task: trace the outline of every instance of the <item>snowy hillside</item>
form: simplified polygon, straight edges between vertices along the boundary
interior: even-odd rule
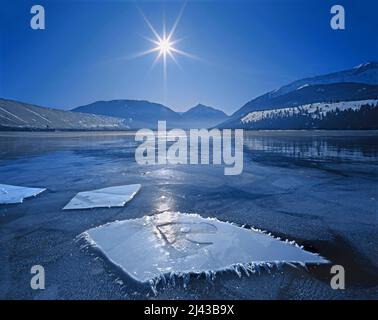
[[[127,127],[124,120],[118,118],[73,112],[41,107],[10,100],[0,99],[0,130],[57,130],[110,130],[127,129]]]
[[[332,102],[324,102],[307,104],[299,106],[258,111],[251,112],[239,120],[237,127],[256,130],[257,129],[267,130],[286,129],[293,130],[316,129],[378,129],[378,99],[367,99],[367,100]]]
[[[242,123],[256,122],[267,118],[288,117],[295,115],[302,114],[309,114],[312,118],[316,119],[320,119],[325,116],[329,112],[338,110],[342,111],[350,109],[353,110],[358,110],[364,105],[374,105],[378,104],[378,99],[368,99],[370,100],[350,101],[346,101],[334,103],[324,103],[326,102],[308,104],[294,107],[286,108],[281,108],[270,110],[257,111],[249,113],[241,119]]]
[[[341,82],[340,83],[320,84],[315,85],[306,83],[300,86],[294,90],[284,94],[264,99],[258,98],[252,101],[247,104],[237,112],[237,118],[244,116],[248,113],[254,111],[264,110],[288,107],[297,106],[311,103],[320,102],[354,101],[359,100],[373,99],[378,98],[378,85],[365,84],[361,83]],[[235,114],[231,117],[235,118]]]

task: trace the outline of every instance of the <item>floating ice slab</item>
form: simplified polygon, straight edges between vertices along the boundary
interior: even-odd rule
[[[66,210],[79,209],[84,209],[100,207],[119,207],[123,206],[132,199],[141,188],[141,184],[134,184],[130,185],[127,185],[111,187],[100,189],[90,191],[80,192],[62,209]]]
[[[0,204],[22,203],[24,198],[35,196],[42,192],[46,190],[45,188],[33,188],[18,186],[0,184]]]
[[[96,228],[90,229],[83,234],[85,239],[92,245],[96,247],[112,262],[136,280],[143,283],[153,281],[164,275],[182,275],[192,273],[198,274],[226,270],[233,270],[237,267],[242,267],[246,272],[250,271],[254,272],[254,268],[263,265],[286,263],[313,264],[327,263],[328,261],[316,254],[305,251],[293,243],[281,241],[260,231],[243,228],[216,219],[204,218],[195,214],[185,214],[174,212],[166,212],[152,216],[147,216],[137,219],[112,222]]]

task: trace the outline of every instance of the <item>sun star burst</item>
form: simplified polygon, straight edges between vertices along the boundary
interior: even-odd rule
[[[139,56],[143,56],[148,54],[157,53],[157,54],[152,66],[154,67],[156,63],[161,59],[163,63],[164,81],[165,81],[167,77],[167,56],[171,59],[180,67],[175,55],[181,55],[192,58],[196,57],[184,51],[178,49],[174,46],[181,40],[173,40],[175,32],[184,10],[185,4],[180,11],[178,16],[175,21],[171,29],[167,35],[166,30],[165,21],[163,21],[163,33],[161,36],[152,25],[145,15],[140,10],[140,12],[149,28],[152,32],[154,37],[153,39],[145,38],[156,46],[138,55]]]

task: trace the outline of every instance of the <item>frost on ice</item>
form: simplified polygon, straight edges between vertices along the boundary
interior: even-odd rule
[[[229,223],[209,218],[205,219],[195,214],[185,214],[174,212],[166,212],[152,216],[147,216],[137,219],[112,222],[86,231],[83,236],[92,246],[96,247],[112,262],[137,281],[144,283],[174,275],[183,276],[190,274],[212,273],[224,270],[234,270],[239,273],[243,269],[246,273],[253,272],[260,266],[271,266],[282,263],[317,264],[329,262],[320,256],[306,251],[293,243],[281,241],[258,230],[242,228]]]
[[[45,188],[33,188],[18,186],[0,184],[0,204],[22,203],[24,198],[35,196],[42,192],[46,190]]]
[[[100,189],[90,191],[80,192],[63,208],[64,210],[79,209],[83,209],[103,207],[119,207],[123,206],[132,199],[141,188],[141,184],[134,184],[130,185],[127,185],[111,187]]]

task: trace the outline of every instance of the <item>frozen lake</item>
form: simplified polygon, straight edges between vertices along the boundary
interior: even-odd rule
[[[0,299],[264,299],[339,299],[378,298],[378,133],[374,131],[279,131],[274,132],[246,132],[244,139],[244,170],[240,176],[224,176],[222,166],[190,165],[142,166],[135,163],[134,154],[137,144],[132,133],[40,133],[36,132],[14,133],[0,132],[0,184],[48,188],[35,198],[26,198],[22,204],[0,205]],[[333,290],[330,285],[330,265],[312,266],[307,270],[289,266],[239,278],[234,272],[219,273],[213,281],[205,277],[191,278],[186,288],[180,282],[173,286],[160,286],[156,297],[149,287],[139,284],[116,268],[94,250],[83,248],[83,243],[74,239],[86,230],[117,220],[133,219],[166,211],[177,211],[198,214],[268,231],[277,237],[294,240],[308,251],[318,253],[333,263],[344,266],[346,273],[346,290]],[[141,190],[125,207],[66,211],[61,210],[78,192],[128,184],[142,184]],[[34,265],[43,265],[46,273],[46,290],[35,291],[30,288],[30,268]]]

